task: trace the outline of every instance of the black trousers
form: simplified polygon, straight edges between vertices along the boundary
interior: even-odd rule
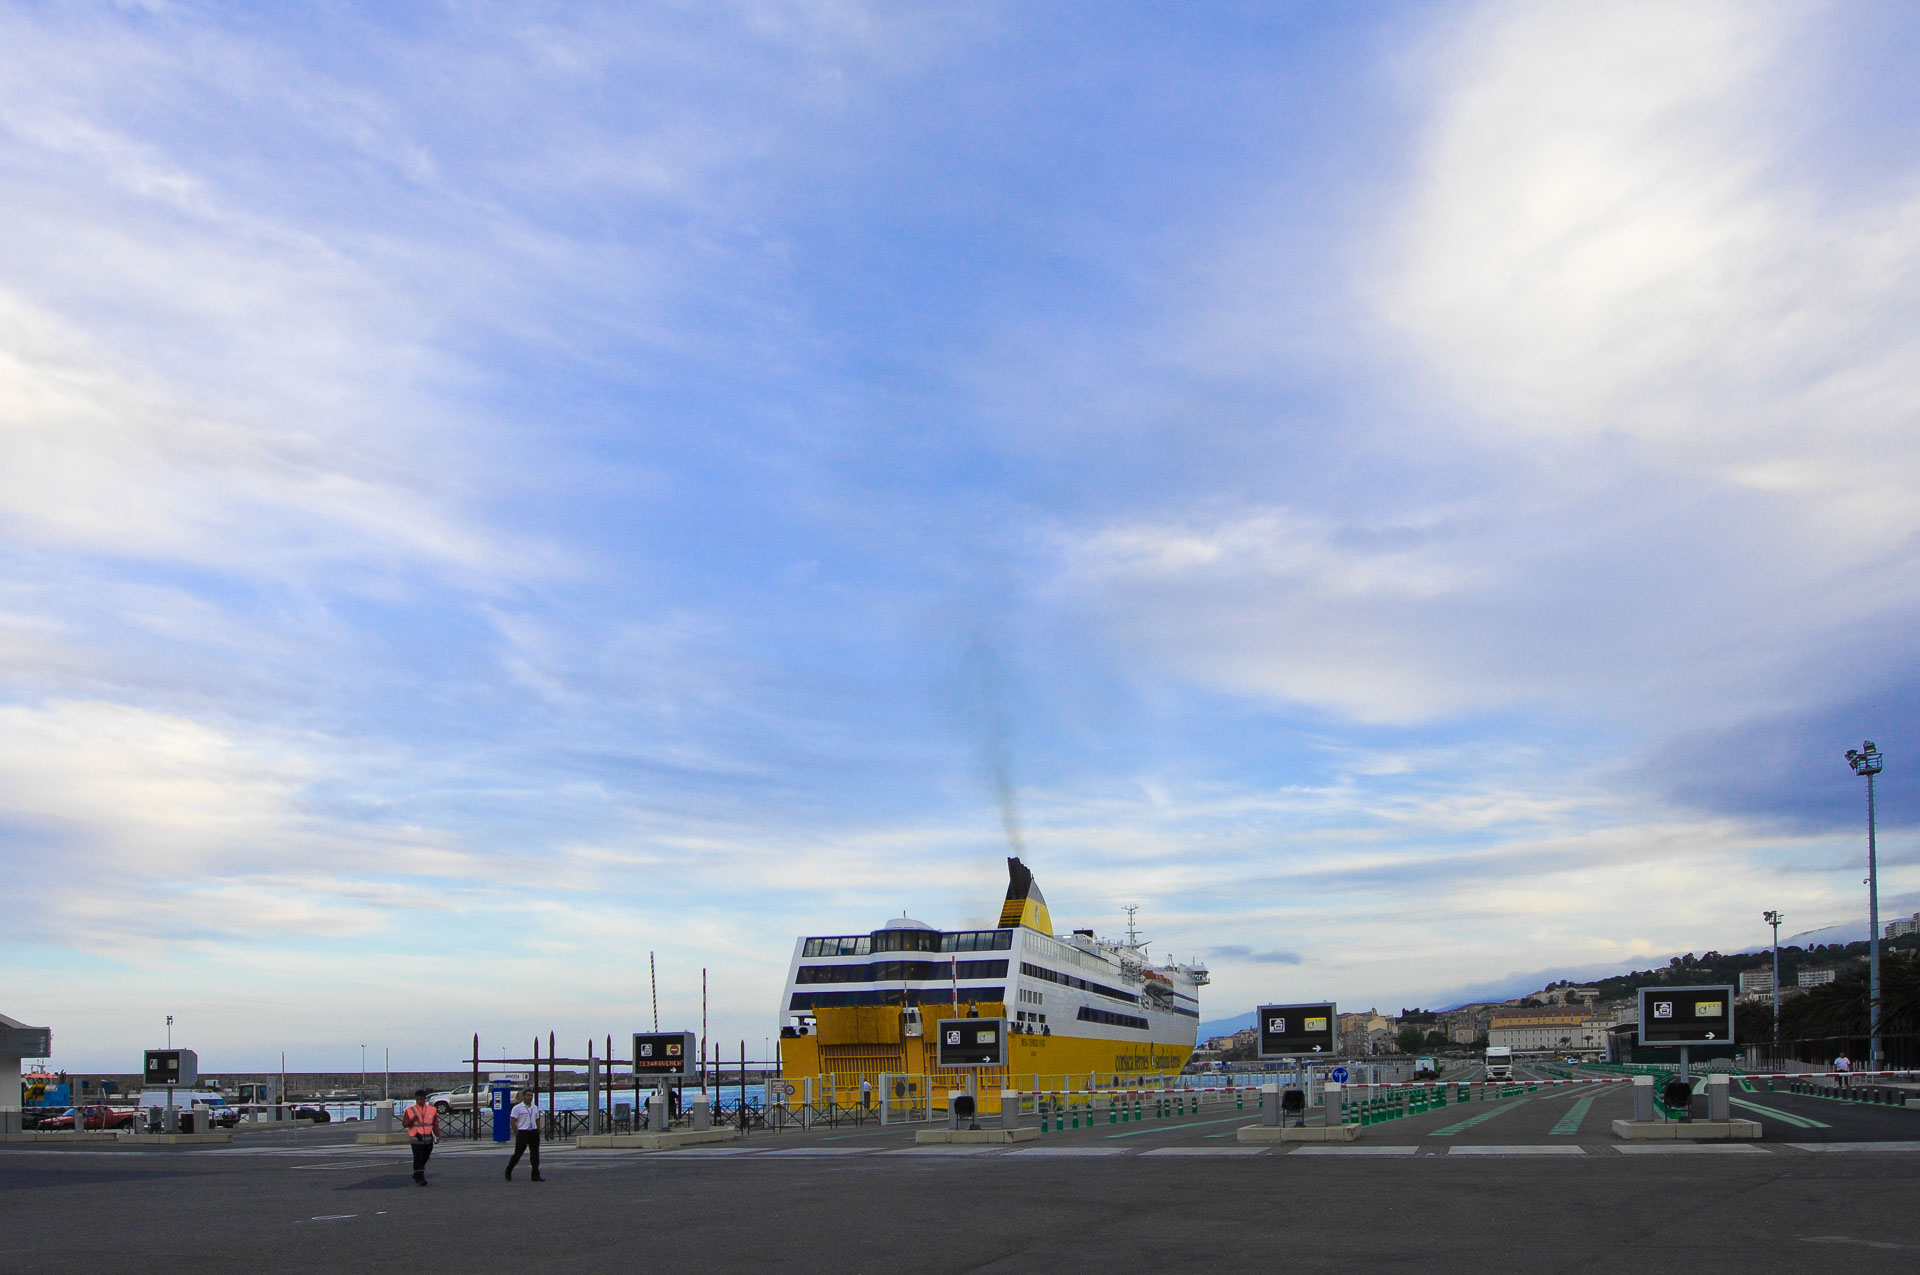
[[[538,1177],[540,1170],[540,1134],[538,1130],[522,1130],[516,1129],[514,1150],[506,1170],[509,1176],[524,1154],[528,1156],[533,1174]]]
[[[424,1180],[425,1175],[424,1170],[434,1146],[432,1138],[416,1138],[410,1140],[413,1163],[413,1176],[415,1180]]]

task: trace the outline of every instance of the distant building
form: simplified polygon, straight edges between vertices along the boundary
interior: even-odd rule
[[[1833,983],[1836,978],[1836,971],[1831,968],[1820,968],[1814,969],[1802,968],[1797,973],[1797,983],[1800,988],[1810,988]]]
[[[1774,980],[1772,970],[1765,968],[1739,972],[1739,996],[1744,997],[1755,997],[1768,995],[1774,990]]]
[[[1916,912],[1908,919],[1889,922],[1884,928],[1884,938],[1891,939],[1920,933],[1920,912]]]
[[[1610,1016],[1593,1014],[1583,1007],[1550,1006],[1502,1008],[1493,1015],[1487,1034],[1489,1046],[1504,1046],[1520,1052],[1570,1050],[1592,1053],[1606,1048],[1606,1031],[1611,1021]]]

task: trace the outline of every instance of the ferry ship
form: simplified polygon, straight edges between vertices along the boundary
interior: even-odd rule
[[[979,1091],[1098,1088],[1181,1071],[1195,1049],[1199,1019],[1198,989],[1210,980],[1201,964],[1152,964],[1130,924],[1126,942],[1101,940],[1089,928],[1058,935],[1031,871],[1017,858],[1008,858],[1009,886],[996,929],[944,931],[904,915],[858,934],[807,936],[796,941],[781,1008],[781,1072],[788,1082],[813,1077],[843,1099],[866,1079],[879,1091],[883,1075],[897,1092],[917,1092],[909,1077],[926,1077],[932,1095],[963,1085],[963,1077],[940,1072],[936,1064],[937,1023],[952,1016],[1003,1017],[1008,1021],[1007,1067],[978,1070]]]

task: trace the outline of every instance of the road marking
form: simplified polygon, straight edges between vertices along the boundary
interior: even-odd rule
[[[1361,1156],[1410,1156],[1416,1154],[1419,1148],[1412,1146],[1362,1146],[1338,1147],[1302,1145],[1288,1154],[1294,1155]]]
[[[1828,1124],[1797,1113],[1790,1113],[1755,1102],[1738,1098],[1729,1098],[1730,1104],[1761,1113],[1768,1117],[1797,1128],[1831,1128]]]
[[[1191,1121],[1110,1134],[1105,1136],[1111,1139],[1181,1131],[1195,1127],[1200,1127],[1233,1122],[1247,1123],[1247,1117],[1244,1113],[1231,1117],[1202,1121]]]
[[[1014,1152],[1015,1156],[1060,1157],[1119,1156],[1134,1154],[1129,1149],[1121,1148],[1089,1147],[1027,1147]]]
[[[1900,1152],[1909,1153],[1920,1151],[1920,1141],[1850,1142],[1792,1143],[1785,1144],[1798,1150],[1817,1153],[1860,1152]]]
[[[1578,1145],[1551,1144],[1547,1145],[1454,1145],[1447,1149],[1449,1155],[1516,1156],[1545,1156],[1562,1155],[1585,1156],[1586,1150]]]
[[[1265,1154],[1267,1148],[1257,1147],[1166,1147],[1149,1150],[1141,1153],[1145,1156],[1192,1156],[1215,1157],[1252,1156]]]
[[[308,1220],[315,1221],[344,1220],[355,1218],[359,1214],[341,1214],[337,1215],[319,1215],[313,1217]]]
[[[1550,1135],[1573,1135],[1578,1133],[1582,1123],[1599,1095],[1590,1094],[1579,1099],[1559,1121],[1550,1130]]]
[[[871,1153],[864,1148],[792,1148],[772,1150],[763,1153],[769,1157],[832,1157],[865,1155]]]
[[[989,1144],[973,1145],[935,1145],[916,1146],[877,1153],[884,1156],[902,1156],[963,1157],[997,1153],[1006,1148]]]
[[[1763,1148],[1745,1143],[1729,1142],[1695,1143],[1677,1142],[1620,1145],[1615,1148],[1619,1153],[1631,1155],[1655,1154],[1769,1154]]]
[[[1448,1126],[1430,1132],[1428,1136],[1435,1137],[1449,1137],[1483,1123],[1524,1104],[1530,1098],[1523,1097],[1513,1101],[1507,1102],[1490,1110]]]

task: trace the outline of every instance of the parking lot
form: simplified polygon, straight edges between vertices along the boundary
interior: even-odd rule
[[[1286,1257],[1313,1269],[1354,1270],[1420,1262],[1504,1268],[1663,1269],[1686,1261],[1769,1270],[1908,1268],[1920,1250],[1920,1212],[1911,1207],[1920,1168],[1920,1113],[1740,1088],[1735,1111],[1762,1122],[1760,1143],[1619,1143],[1609,1123],[1631,1109],[1627,1085],[1542,1087],[1504,1100],[1468,1103],[1371,1126],[1352,1145],[1244,1147],[1233,1136],[1258,1113],[1232,1108],[1064,1131],[1012,1147],[914,1146],[913,1127],[848,1126],[756,1135],[720,1146],[657,1153],[546,1148],[543,1183],[500,1180],[506,1152],[490,1143],[445,1143],[434,1154],[431,1188],[410,1185],[406,1147],[359,1147],[349,1128],[243,1131],[229,1147],[164,1149],[25,1147],[0,1148],[0,1270],[494,1270],[556,1260],[621,1261],[678,1270],[768,1264],[802,1270],[1072,1270],[1125,1261],[1171,1270]]]

